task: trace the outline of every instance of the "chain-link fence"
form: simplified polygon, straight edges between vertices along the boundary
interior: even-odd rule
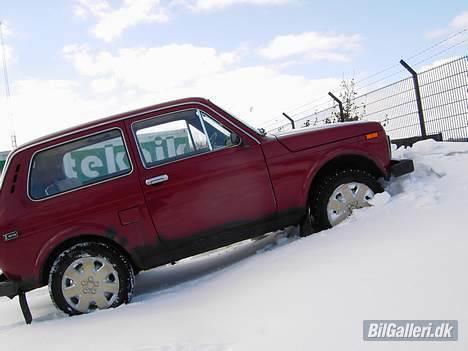
[[[370,92],[354,97],[352,103],[356,114],[361,120],[376,121],[381,123],[392,140],[432,136],[437,136],[443,140],[450,141],[468,141],[468,55],[449,62],[429,69],[416,75],[418,83],[416,85],[414,77],[409,77]],[[297,128],[304,127],[316,127],[337,122],[340,112],[337,104],[330,107],[316,111],[291,116],[296,122]],[[269,131],[279,131],[291,128],[290,124],[285,123]],[[419,91],[421,112],[418,108],[418,102],[417,85],[419,85]]]

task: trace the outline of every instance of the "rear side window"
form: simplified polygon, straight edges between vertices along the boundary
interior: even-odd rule
[[[96,134],[39,152],[33,157],[29,182],[29,194],[31,198],[37,200],[107,180],[127,174],[131,172],[131,167],[127,151],[124,144],[120,130],[112,130]]]

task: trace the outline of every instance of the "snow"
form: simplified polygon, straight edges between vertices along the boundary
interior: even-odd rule
[[[466,266],[468,267],[468,237],[466,221],[468,202],[468,143],[439,143],[424,140],[412,148],[394,150],[394,157],[414,159],[416,169],[414,173],[385,183],[386,192],[377,196],[373,202],[374,206],[356,211],[351,218],[335,228],[301,239],[292,235],[294,228],[238,244],[140,274],[136,280],[136,293],[132,303],[116,309],[70,318],[56,311],[45,287],[28,294],[34,320],[31,326],[24,325],[17,301],[0,298],[0,328],[1,350],[130,350],[139,351],[312,350],[466,350],[468,345],[464,331],[468,322]],[[362,335],[363,319],[459,319],[459,342],[364,342]]]

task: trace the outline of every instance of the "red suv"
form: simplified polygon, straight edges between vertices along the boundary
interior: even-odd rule
[[[191,98],[161,104],[113,116],[50,135],[22,146],[9,155],[1,180],[0,209],[0,296],[19,297],[27,323],[32,321],[24,293],[48,284],[52,300],[58,308],[71,316],[128,303],[132,297],[135,273],[292,225],[300,225],[302,235],[336,225],[350,215],[353,209],[367,206],[367,201],[383,189],[376,179],[412,172],[412,161],[391,161],[389,141],[381,125],[375,122],[346,123],[315,129],[304,129],[270,135],[248,126],[208,100]]]

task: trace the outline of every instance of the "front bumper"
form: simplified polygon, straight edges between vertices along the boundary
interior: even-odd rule
[[[390,169],[390,174],[393,176],[397,177],[410,173],[414,171],[414,165],[413,160],[407,159],[403,159],[401,160],[391,160]]]
[[[20,291],[18,283],[13,281],[7,280],[6,276],[2,274],[0,276],[0,297],[2,296],[6,296],[10,298],[12,298],[18,295],[19,291]]]

